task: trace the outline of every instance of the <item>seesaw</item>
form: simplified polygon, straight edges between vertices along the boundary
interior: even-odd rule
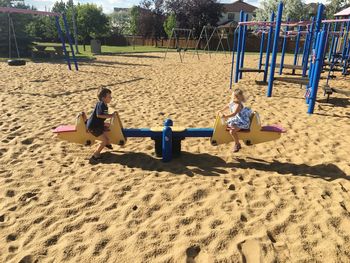
[[[215,146],[233,141],[233,139],[229,133],[226,124],[222,122],[218,115],[215,121],[214,128],[195,128],[173,127],[173,121],[168,119],[164,122],[164,126],[151,128],[127,129],[122,127],[122,123],[118,114],[111,120],[109,128],[108,135],[112,144],[125,145],[127,138],[136,137],[149,137],[155,141],[155,151],[157,156],[162,158],[163,162],[169,162],[172,158],[181,154],[181,141],[188,137],[209,137],[212,145]],[[242,130],[238,132],[239,139],[243,141],[247,145],[252,145],[279,139],[282,133],[286,132],[284,129],[276,125],[268,126],[261,126],[258,113],[254,112],[251,118],[251,125],[249,130]],[[101,139],[94,136],[87,131],[83,116],[84,113],[80,113],[77,117],[75,125],[68,125],[60,126],[53,130],[59,139],[75,143],[86,145],[91,145],[97,140]]]

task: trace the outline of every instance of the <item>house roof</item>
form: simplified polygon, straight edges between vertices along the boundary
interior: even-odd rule
[[[127,11],[131,10],[129,9],[131,8],[122,8],[114,7],[114,12]]]
[[[335,17],[346,16],[344,17],[349,16],[350,16],[350,7],[346,8],[347,9],[342,10],[334,15]]]
[[[238,0],[234,2],[229,4],[222,4],[223,8],[223,12],[225,13],[230,12],[239,12],[242,10],[245,12],[249,13],[253,13],[257,8],[258,7],[249,4],[245,2],[242,1],[244,0]]]

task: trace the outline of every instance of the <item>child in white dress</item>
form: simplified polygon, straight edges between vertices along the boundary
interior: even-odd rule
[[[245,98],[242,90],[237,89],[233,92],[230,103],[223,108],[223,109],[219,111],[219,115],[223,118],[226,119],[226,123],[230,133],[233,138],[235,142],[235,146],[234,147],[233,152],[238,152],[241,148],[237,132],[243,129],[249,129],[250,125],[250,119],[252,112],[250,108],[244,107],[243,102],[245,102]],[[227,110],[231,111],[228,115],[223,112]]]

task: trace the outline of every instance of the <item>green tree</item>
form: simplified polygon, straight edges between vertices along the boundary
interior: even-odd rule
[[[36,41],[40,41],[49,42],[53,41],[54,42],[60,41],[57,30],[55,19],[53,17],[41,16],[37,16],[35,20],[28,24],[27,29],[31,36],[35,38]],[[71,33],[73,32],[72,21],[71,23],[72,17],[71,6],[70,6],[61,0],[54,3],[53,7],[50,11],[62,14],[66,14],[69,27]],[[63,32],[65,35],[65,28],[62,19],[60,19],[60,25]]]
[[[333,18],[336,13],[350,6],[350,0],[329,0],[326,6],[326,12],[327,18]]]
[[[165,2],[165,7],[167,11],[175,14],[177,21],[177,25],[182,28],[194,29],[195,35],[199,36],[203,26],[208,25],[216,26],[221,16],[223,6],[216,0],[169,0]]]
[[[78,34],[79,38],[83,41],[84,49],[85,52],[85,46],[88,40],[99,37],[105,36],[109,31],[109,20],[107,16],[103,12],[101,7],[98,7],[94,4],[78,4],[77,9],[77,16]]]
[[[173,12],[171,15],[167,17],[166,21],[164,23],[164,29],[166,33],[169,38],[171,37],[172,29],[176,27],[176,16]]]
[[[127,10],[123,10],[119,11],[116,11],[109,15],[111,30],[113,34],[122,35],[130,35],[132,34],[131,29],[131,15],[129,11]]]
[[[165,16],[164,9],[165,9],[164,0],[142,0],[140,3],[140,13],[139,26],[140,24],[139,30],[141,35],[158,39],[160,37],[165,36],[164,25],[165,20]]]
[[[130,26],[130,30],[133,36],[133,49],[135,49],[135,35],[136,35],[138,31],[139,17],[139,7],[135,6],[133,6],[130,11],[131,17]]]
[[[284,7],[282,19],[284,20],[288,19],[293,20],[304,20],[309,19],[310,15],[310,9],[306,3],[302,0],[282,0]],[[272,11],[277,12],[278,5],[280,1],[281,0],[264,0],[260,2],[260,7],[256,12],[256,20],[259,21],[269,20],[271,15]]]
[[[133,35],[135,35],[137,34],[139,18],[139,7],[135,6],[133,6],[130,11],[131,18],[130,21],[130,30]]]

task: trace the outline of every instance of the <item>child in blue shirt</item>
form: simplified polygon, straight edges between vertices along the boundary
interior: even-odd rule
[[[108,138],[104,123],[106,119],[115,117],[115,113],[111,114],[108,114],[108,105],[111,101],[112,97],[111,94],[111,90],[104,88],[100,88],[98,94],[98,98],[99,100],[96,105],[93,112],[87,121],[87,128],[90,133],[97,137],[102,136],[102,142],[93,154],[92,159],[96,160],[101,159],[100,154],[104,147],[112,149],[111,145]]]
[[[223,109],[219,111],[219,115],[223,118],[226,119],[226,123],[230,133],[233,138],[235,142],[235,146],[234,147],[233,152],[238,152],[241,148],[237,132],[243,129],[249,129],[250,125],[250,118],[252,114],[251,108],[244,107],[243,102],[245,102],[245,98],[242,89],[236,89],[233,93],[230,103],[223,108]],[[231,112],[228,114],[222,113],[226,110],[228,110]]]

